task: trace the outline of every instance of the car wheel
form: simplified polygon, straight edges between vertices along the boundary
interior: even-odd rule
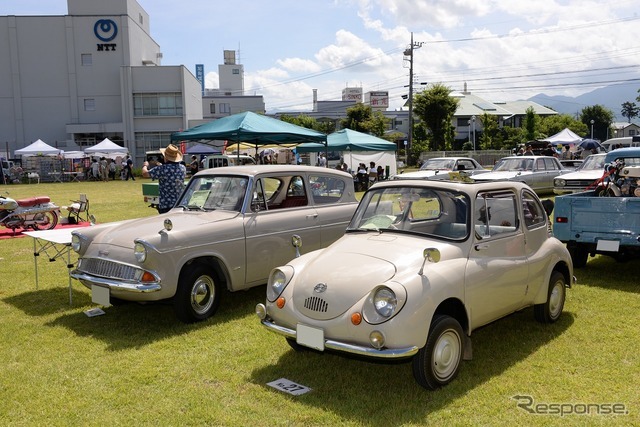
[[[176,293],[174,297],[174,309],[178,318],[185,323],[191,323],[204,320],[210,317],[217,311],[220,301],[220,295],[221,291],[218,276],[208,268],[200,264],[194,264],[181,273]]]
[[[425,388],[433,390],[445,385],[452,381],[458,373],[463,354],[463,330],[458,321],[450,316],[438,315],[432,321],[426,344],[414,357],[412,362],[414,378],[419,385]]]
[[[556,271],[554,271],[550,279],[546,303],[539,304],[534,305],[534,316],[537,321],[543,323],[552,323],[559,319],[562,312],[566,297],[566,283],[564,275]]]
[[[589,253],[586,246],[578,243],[573,246],[568,246],[567,248],[571,257],[574,268],[584,268],[587,264]]]

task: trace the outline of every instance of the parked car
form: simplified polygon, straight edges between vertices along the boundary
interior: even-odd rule
[[[425,161],[418,171],[398,174],[393,176],[392,179],[450,179],[450,172],[459,173],[470,176],[480,173],[490,172],[479,164],[475,159],[466,157],[443,157],[441,158],[432,158]]]
[[[526,183],[538,194],[553,193],[553,179],[560,174],[569,171],[561,166],[557,158],[548,156],[509,156],[501,159],[496,163],[490,172],[481,174],[472,178],[477,181],[483,182],[490,181],[514,181]]]
[[[223,289],[237,291],[266,283],[271,269],[295,257],[300,248],[291,243],[304,240],[304,249],[310,251],[326,247],[343,235],[357,205],[352,178],[349,174],[334,170],[306,166],[278,165],[253,166],[207,169],[194,175],[174,208],[166,214],[85,228],[72,233],[72,246],[79,256],[78,264],[70,275],[92,290],[92,296],[107,293],[107,304],[116,299],[141,302],[171,300],[178,318],[185,322],[200,321],[212,316],[218,307]]]
[[[558,176],[554,179],[554,194],[565,194],[584,191],[595,183],[598,179],[602,177],[604,170],[604,160],[606,153],[589,155],[578,168],[573,172],[565,173]]]
[[[530,188],[519,182],[469,183],[448,181],[396,180],[376,184],[364,195],[344,236],[326,249],[306,254],[272,270],[267,286],[266,303],[256,305],[256,312],[265,328],[283,336],[294,349],[332,350],[382,360],[411,358],[415,380],[423,387],[433,389],[449,383],[457,375],[462,358],[471,356],[471,333],[478,328],[531,305],[535,318],[542,323],[556,322],[563,310],[567,288],[572,284],[573,270],[568,250],[549,233],[548,214],[540,200]]]

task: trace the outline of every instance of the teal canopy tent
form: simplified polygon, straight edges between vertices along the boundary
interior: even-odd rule
[[[323,147],[326,140],[326,134],[305,128],[276,119],[250,112],[244,112],[212,121],[171,135],[171,141],[200,140],[226,140],[232,142],[247,142],[257,146],[270,144],[285,145],[293,145],[308,142],[316,142]]]
[[[327,135],[327,150],[332,151],[396,151],[396,144],[374,136],[349,129],[343,129]],[[296,153],[306,153],[324,151],[326,145],[317,143],[304,143],[297,146]]]

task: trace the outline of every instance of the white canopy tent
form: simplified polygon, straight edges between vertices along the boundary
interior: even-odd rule
[[[118,157],[123,157],[128,154],[128,148],[120,146],[116,144],[107,138],[104,139],[104,140],[97,144],[91,147],[86,148],[84,151],[87,156],[99,156],[108,157],[114,159]]]
[[[560,144],[567,145],[576,144],[582,141],[582,137],[579,136],[566,127],[565,129],[558,133],[547,138],[542,140],[543,141],[548,142],[554,145]]]
[[[26,147],[14,151],[14,155],[27,156],[53,156],[61,154],[62,150],[51,146],[47,144],[39,139]]]

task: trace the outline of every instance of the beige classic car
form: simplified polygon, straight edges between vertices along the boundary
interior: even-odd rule
[[[563,310],[567,289],[573,281],[573,268],[570,255],[564,245],[550,234],[547,209],[527,185],[517,182],[473,183],[419,180],[396,180],[376,184],[364,195],[344,236],[327,248],[303,255],[272,271],[267,286],[266,303],[256,305],[256,313],[266,328],[283,336],[294,349],[332,350],[377,359],[412,359],[414,379],[422,386],[431,390],[444,385],[456,378],[462,359],[471,357],[471,333],[478,328],[526,307],[533,306],[534,318],[543,323],[556,322]]]
[[[344,172],[316,167],[289,165],[255,165],[203,170],[192,177],[175,207],[163,215],[95,226],[72,232],[72,247],[79,255],[79,262],[70,275],[92,290],[92,296],[107,296],[107,304],[119,300],[146,302],[172,299],[176,314],[184,322],[200,321],[212,316],[218,307],[223,289],[237,291],[266,283],[271,269],[288,261],[300,253],[300,242],[304,241],[304,252],[326,247],[343,235],[357,205],[352,177]]]

